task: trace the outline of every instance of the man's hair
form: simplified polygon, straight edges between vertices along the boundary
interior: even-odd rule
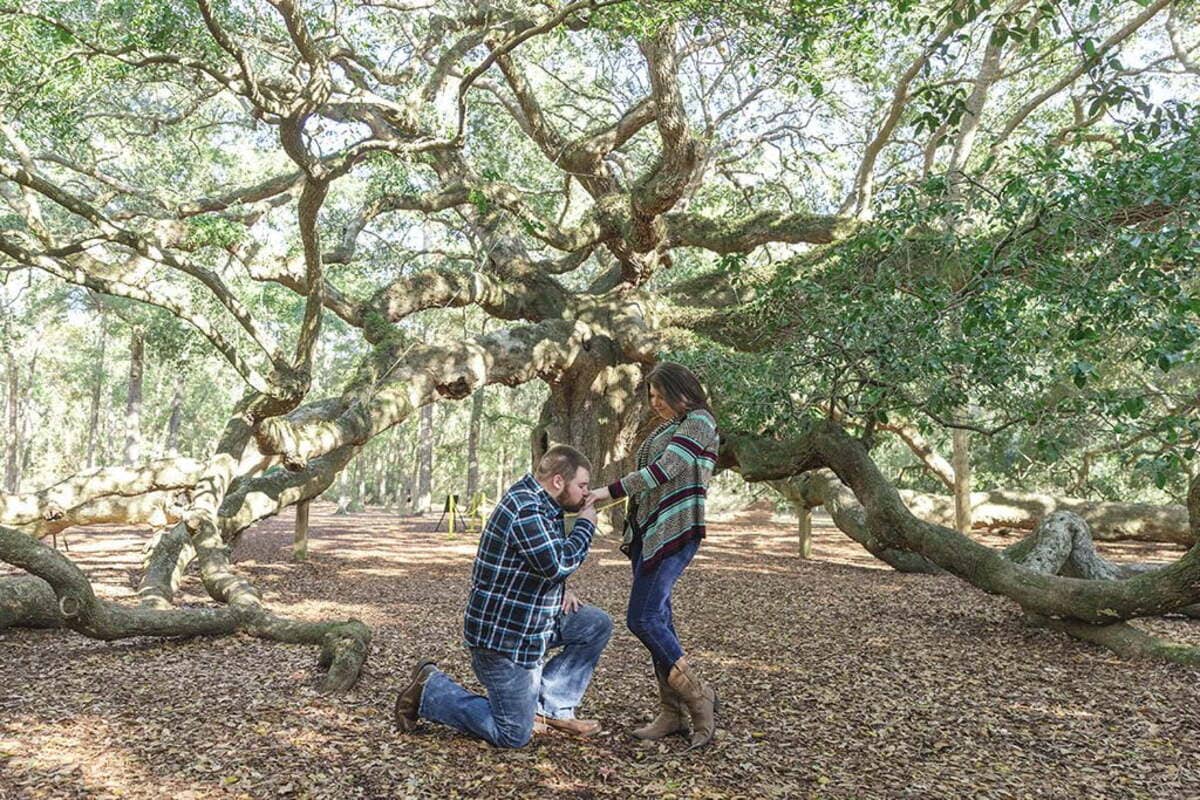
[[[536,469],[536,477],[541,480],[548,480],[556,475],[562,476],[565,482],[569,482],[573,479],[579,469],[583,468],[591,472],[591,463],[580,451],[568,445],[559,444],[549,448],[538,462]]]

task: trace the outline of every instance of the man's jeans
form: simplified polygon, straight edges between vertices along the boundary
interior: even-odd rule
[[[650,573],[642,573],[641,542],[636,540],[630,554],[632,558],[633,578],[626,622],[629,629],[651,653],[656,673],[666,680],[671,668],[684,653],[673,624],[671,593],[676,582],[699,548],[700,538],[694,538],[679,549],[663,558]]]
[[[548,649],[563,648],[554,657],[529,668],[522,667],[496,651],[472,648],[472,665],[477,678],[487,690],[487,697],[468,692],[439,670],[431,675],[425,685],[419,709],[419,717],[445,724],[483,739],[498,747],[521,747],[528,743],[532,735],[535,713],[558,719],[572,718],[612,632],[612,621],[608,614],[594,606],[583,606],[573,613],[559,615]]]

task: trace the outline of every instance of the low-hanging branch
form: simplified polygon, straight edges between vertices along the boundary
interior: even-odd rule
[[[908,510],[896,489],[883,476],[863,445],[834,423],[812,423],[804,433],[783,441],[754,436],[731,435],[722,445],[722,464],[735,468],[750,481],[779,479],[827,467],[850,489],[865,511],[866,528],[884,544],[918,554],[941,568],[990,593],[1005,595],[1033,614],[1052,619],[1069,619],[1099,625],[1170,612],[1200,602],[1200,546],[1195,546],[1177,561],[1160,569],[1117,582],[1044,575],[1006,559],[1002,554],[945,527],[920,520]],[[1194,481],[1189,501],[1190,525],[1195,533],[1200,507],[1199,481]]]

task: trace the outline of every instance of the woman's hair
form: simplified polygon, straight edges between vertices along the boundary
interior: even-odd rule
[[[672,407],[686,413],[696,409],[703,409],[712,414],[705,391],[696,375],[683,365],[672,362],[658,362],[647,375],[647,398],[652,385]]]

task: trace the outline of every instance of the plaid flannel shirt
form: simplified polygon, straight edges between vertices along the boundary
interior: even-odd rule
[[[509,488],[492,513],[483,530],[473,570],[471,590],[464,619],[464,638],[468,647],[496,650],[524,668],[535,666],[543,656],[561,606],[564,580],[583,563],[596,528],[592,522],[578,518],[569,536],[564,532],[563,511],[530,473]]]

